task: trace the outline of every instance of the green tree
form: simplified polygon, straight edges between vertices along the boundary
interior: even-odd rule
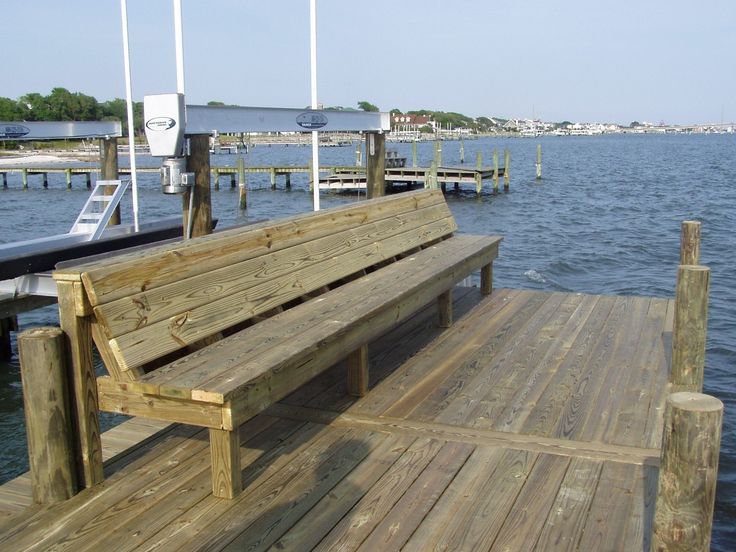
[[[206,105],[209,106],[223,106],[227,105],[223,102],[219,101],[208,101]]]
[[[375,105],[367,101],[359,101],[357,104],[358,108],[364,111],[371,112],[378,112],[379,110],[378,106]]]
[[[19,100],[22,118],[23,120],[32,121],[38,121],[51,120],[51,112],[46,97],[39,93],[33,92],[22,96]]]
[[[9,98],[0,97],[0,120],[5,121],[15,121],[22,120],[21,110],[18,102]]]

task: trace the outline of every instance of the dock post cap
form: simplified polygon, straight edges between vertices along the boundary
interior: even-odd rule
[[[682,391],[673,393],[667,399],[672,406],[684,411],[703,412],[715,412],[723,409],[723,402],[717,398],[710,395],[694,392]]]

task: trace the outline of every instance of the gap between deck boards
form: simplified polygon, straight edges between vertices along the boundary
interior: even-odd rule
[[[358,415],[276,403],[263,412],[270,416],[299,421],[305,421],[338,427],[348,427],[411,435],[479,445],[485,445],[572,457],[586,458],[637,465],[644,465],[658,467],[660,460],[660,450],[653,449],[553,438],[463,427],[380,416]]]

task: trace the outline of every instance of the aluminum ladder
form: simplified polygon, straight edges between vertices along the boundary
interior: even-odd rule
[[[113,180],[97,180],[96,185],[71,228],[68,234],[88,234],[87,241],[96,240],[102,235],[115,209],[118,205],[128,186],[129,181]],[[106,188],[115,189],[111,195],[107,193]]]

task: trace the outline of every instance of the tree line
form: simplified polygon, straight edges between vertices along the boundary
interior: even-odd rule
[[[123,125],[123,133],[127,133],[127,108],[125,100],[118,98],[100,103],[94,97],[78,92],[72,92],[62,87],[55,87],[47,96],[34,92],[26,94],[15,100],[0,96],[0,120],[5,121],[121,121]],[[134,102],[133,106],[134,116],[134,127],[137,133],[143,132],[143,102]]]

